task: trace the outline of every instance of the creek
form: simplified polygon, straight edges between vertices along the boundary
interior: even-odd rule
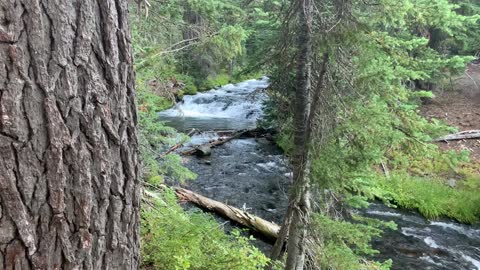
[[[213,149],[211,156],[205,157],[188,157],[185,165],[199,176],[196,180],[188,183],[188,188],[207,197],[244,209],[267,220],[280,224],[287,207],[287,195],[291,174],[287,161],[275,144],[264,138],[239,138]],[[430,221],[420,216],[418,212],[391,208],[373,201],[368,209],[357,210],[363,215],[397,223],[398,230],[386,230],[382,238],[374,240],[373,246],[382,253],[375,257],[380,260],[392,259],[394,270],[415,269],[442,269],[480,270],[480,227],[462,224],[446,219]],[[187,132],[193,128],[202,131],[192,136],[191,140],[185,147],[202,144],[221,137],[221,130],[237,130],[255,127],[258,119],[262,117],[262,104],[268,98],[262,89],[268,87],[268,77],[256,80],[250,80],[236,84],[230,84],[217,89],[191,96],[185,96],[183,100],[173,108],[160,113],[160,119],[180,131]],[[258,240],[256,244],[263,250],[268,250],[270,244]]]

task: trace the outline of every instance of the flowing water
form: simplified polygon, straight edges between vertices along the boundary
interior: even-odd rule
[[[188,184],[189,188],[205,196],[241,208],[266,219],[280,224],[287,205],[287,191],[291,176],[288,164],[279,149],[271,142],[264,138],[235,139],[214,149],[209,157],[189,157],[186,166],[198,174],[198,179]],[[393,258],[393,269],[445,269],[480,270],[480,227],[460,224],[450,220],[428,221],[415,212],[389,208],[379,203],[372,203],[368,209],[359,212],[363,215],[388,221],[393,220],[398,224],[398,231],[386,231],[383,238],[374,240],[374,247],[382,252],[376,258],[382,260]],[[250,80],[235,85],[230,84],[220,88],[192,96],[186,96],[183,101],[171,109],[160,113],[161,120],[181,131],[187,131],[193,128],[204,131],[193,136],[190,145],[198,145],[220,137],[218,130],[242,129],[255,127],[257,119],[262,116],[262,104],[266,99],[266,95],[260,90],[268,86],[268,78],[263,78],[256,80]],[[264,250],[268,248],[268,243],[258,244]]]

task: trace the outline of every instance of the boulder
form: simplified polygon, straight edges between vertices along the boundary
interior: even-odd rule
[[[196,155],[199,156],[210,156],[211,154],[211,147],[210,147],[207,145],[203,145],[196,148]]]

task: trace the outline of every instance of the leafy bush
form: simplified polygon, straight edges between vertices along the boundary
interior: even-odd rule
[[[317,252],[319,253],[317,257],[323,269],[348,270],[353,269],[371,270],[390,269],[392,261],[388,260],[382,263],[364,259],[362,257],[378,253],[379,252],[371,248],[370,242],[373,237],[379,237],[383,232],[382,228],[396,229],[396,225],[392,222],[384,222],[358,216],[354,216],[355,223],[346,221],[334,220],[324,215],[318,214],[314,214],[312,221],[312,230],[316,238],[322,239],[322,243],[318,248]]]
[[[200,212],[186,212],[177,204],[174,191],[167,189],[154,197],[152,206],[144,205],[142,212],[142,259],[144,265],[153,266],[157,269],[200,270],[249,270],[262,269],[269,262],[268,258],[250,243],[251,238],[242,237],[238,230],[229,235],[225,234],[223,230],[210,215]]]
[[[189,84],[186,84],[184,89],[183,90],[184,94],[191,95],[197,94],[198,90],[196,86],[192,83],[187,83]]]
[[[214,88],[217,87],[228,84],[229,83],[231,78],[230,77],[229,75],[223,73],[213,76],[208,76],[207,79],[200,83],[200,84],[199,88],[202,90],[209,90]]]

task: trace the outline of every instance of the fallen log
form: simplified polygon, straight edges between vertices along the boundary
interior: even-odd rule
[[[238,138],[245,133],[249,131],[250,130],[239,130],[241,131],[234,132],[230,137],[224,138],[220,138],[212,142],[197,146],[195,146],[191,149],[181,152],[181,155],[192,155],[196,153],[197,153],[198,149],[203,148],[212,148],[226,143],[234,139]]]
[[[242,137],[254,137],[256,138],[262,136],[269,136],[270,139],[272,139],[271,136],[270,131],[262,128],[254,128],[252,129],[247,129],[235,131],[217,131],[218,135],[223,135],[230,134],[230,137],[222,137],[216,140],[201,145],[193,146],[192,149],[187,150],[180,153],[182,155],[192,155],[198,153],[199,149],[203,149],[212,148],[222,145],[234,139]]]
[[[225,217],[253,230],[269,239],[274,240],[277,238],[280,230],[280,226],[272,222],[267,221],[254,215],[252,215],[240,209],[208,198],[189,190],[178,187],[174,187],[175,191],[178,197],[182,199],[193,203],[203,208],[219,214]]]
[[[452,134],[450,134],[440,138],[434,140],[434,142],[449,141],[457,140],[472,139],[479,139],[480,137],[480,130],[467,130],[469,131],[464,131]]]
[[[166,156],[177,149],[183,146],[184,142],[181,142],[171,147],[165,152],[159,155],[158,158],[162,158]],[[186,135],[188,136],[190,136],[197,130],[193,129]]]

